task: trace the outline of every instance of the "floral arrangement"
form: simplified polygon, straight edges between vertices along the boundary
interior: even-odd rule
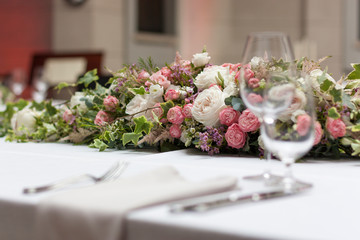
[[[239,93],[239,79],[240,69],[244,68],[246,80],[253,88],[262,88],[261,69],[261,59],[255,58],[247,65],[226,63],[221,65],[211,65],[209,53],[204,51],[194,55],[191,61],[185,60],[177,53],[174,62],[161,68],[155,67],[150,58],[145,62],[142,58],[137,65],[128,65],[116,72],[109,70],[112,74],[107,87],[102,86],[97,82],[98,78],[96,69],[85,74],[77,83],[86,86],[82,92],[76,92],[67,103],[55,106],[51,101],[31,102],[23,100],[13,103],[8,103],[5,111],[0,113],[3,120],[0,124],[0,133],[11,141],[66,141],[78,144],[85,143],[102,151],[108,148],[118,148],[155,146],[161,151],[190,147],[195,147],[212,155],[223,152],[243,152],[261,155],[262,149],[259,137],[259,120],[244,104]],[[336,158],[343,154],[360,156],[360,90],[360,64],[353,65],[354,71],[336,82],[325,70],[320,69],[320,61],[316,62],[304,58],[296,61],[297,67],[309,74],[317,106],[316,136],[313,148],[310,153],[314,156],[329,156]],[[289,107],[288,113],[290,117],[297,109],[296,102]],[[279,60],[268,66],[269,68],[280,67],[285,63]],[[69,85],[61,84],[57,86],[59,90]],[[299,128],[305,120],[297,119]]]

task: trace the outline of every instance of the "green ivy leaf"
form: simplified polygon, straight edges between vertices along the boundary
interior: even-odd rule
[[[336,108],[334,107],[330,108],[328,111],[328,115],[330,118],[337,119],[341,117],[342,116],[338,113]]]
[[[331,81],[327,79],[325,80],[324,80],[320,86],[321,90],[326,92],[327,91],[332,87],[334,86],[334,83]]]
[[[100,78],[97,75],[97,69],[92,69],[94,70],[89,71],[82,77],[78,80],[78,84],[84,84],[84,85],[86,88],[93,82],[98,80]]]
[[[358,64],[351,64],[351,66],[352,66],[354,70],[348,74],[347,79],[352,80],[356,79],[360,79],[360,63],[356,63]]]
[[[352,132],[360,132],[360,124],[359,124],[352,126],[351,129]]]
[[[45,104],[45,108],[48,115],[49,113],[49,116],[53,116],[57,113],[57,109],[53,106],[52,107],[52,102],[50,102],[52,101],[48,102]]]
[[[348,89],[355,89],[359,87],[360,85],[360,79],[358,79],[356,80],[348,81],[348,82],[345,88]]]
[[[322,84],[326,79],[327,81],[326,70],[325,72],[324,70],[322,75],[317,77],[317,82],[318,80],[319,84]]]
[[[95,139],[93,145],[92,143],[91,147],[94,147],[99,149],[99,151],[103,151],[108,148],[108,145],[106,144],[102,141],[98,139]]]
[[[142,86],[139,88],[131,88],[130,90],[134,93],[140,95],[144,95],[146,92],[145,88]]]
[[[353,110],[357,109],[356,108],[356,107],[351,101],[351,97],[343,91],[342,96],[343,105],[344,105]]]
[[[95,96],[93,99],[93,103],[97,104],[98,105],[102,105],[103,103],[103,99],[98,96]]]
[[[77,85],[77,83],[70,84],[65,82],[62,82],[60,83],[53,89],[58,90],[59,93],[63,88],[70,87],[76,87]]]
[[[134,133],[138,134],[143,132],[147,134],[149,134],[150,131],[153,126],[153,123],[148,121],[145,116],[141,116],[137,118],[135,118],[134,117],[135,127]]]
[[[17,101],[14,105],[14,107],[17,107],[19,111],[23,109],[27,106],[29,102],[23,99],[21,99]]]
[[[335,102],[341,102],[342,100],[342,92],[341,88],[340,90],[338,90],[334,88],[332,88],[329,93],[331,94]]]
[[[137,142],[138,144],[139,138],[143,136],[141,133],[124,133],[122,136],[122,142],[124,147],[127,143],[131,142],[135,144],[136,146]]]
[[[99,95],[103,95],[106,94],[107,90],[108,89],[104,87],[100,84],[96,82],[96,86],[94,92]]]
[[[45,102],[41,102],[39,103],[35,101],[33,101],[31,107],[37,109],[35,110],[40,111],[44,110],[45,106]]]

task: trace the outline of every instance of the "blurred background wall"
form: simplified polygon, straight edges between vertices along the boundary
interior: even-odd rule
[[[239,62],[247,34],[253,31],[282,31],[290,36],[297,56],[308,56],[315,59],[330,55],[333,57],[324,63],[336,78],[349,71],[348,64],[355,61],[360,62],[359,25],[358,0],[254,0],[250,1],[240,0],[73,0],[75,5],[70,4],[70,0],[0,0],[0,74],[6,74],[19,67],[28,73],[32,53],[50,50],[55,52],[100,51],[104,53],[103,65],[115,70],[119,69],[122,65],[136,62],[138,58],[152,56],[155,62],[161,65],[165,62],[172,63],[177,49],[185,59],[191,59],[191,56],[206,47],[212,58],[211,62],[215,64],[227,62]]]

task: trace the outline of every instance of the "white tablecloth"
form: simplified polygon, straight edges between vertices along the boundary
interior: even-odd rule
[[[170,214],[167,204],[135,211],[127,216],[127,240],[157,239],[267,239],[360,239],[360,220],[360,161],[340,161],[342,162],[299,163],[294,166],[294,172],[297,177],[314,184],[314,188],[309,192],[295,196],[227,207],[203,213],[192,213]],[[33,222],[36,206],[40,200],[55,195],[56,191],[30,196],[22,195],[22,187],[43,184],[69,176],[85,173],[102,174],[118,159],[126,159],[131,163],[122,177],[130,176],[165,165],[172,165],[188,180],[199,180],[220,175],[233,175],[239,177],[239,185],[245,191],[253,191],[265,188],[261,184],[241,180],[242,176],[260,173],[265,163],[259,159],[229,155],[210,157],[197,151],[189,150],[161,153],[149,150],[134,150],[98,152],[85,146],[73,146],[69,144],[37,143],[7,143],[0,138],[0,239],[35,239]],[[277,173],[281,173],[283,168],[280,162],[272,161],[272,169]]]

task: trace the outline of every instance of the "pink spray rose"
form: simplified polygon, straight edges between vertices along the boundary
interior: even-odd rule
[[[250,132],[258,130],[260,127],[260,123],[257,117],[248,109],[245,109],[241,114],[238,120],[238,123],[241,130],[245,132]]]
[[[254,104],[261,103],[263,100],[262,96],[254,93],[251,93],[247,95],[247,101],[251,103],[252,104]]]
[[[174,89],[169,89],[165,94],[164,99],[165,97],[165,101],[174,100],[176,100],[180,97],[180,93]]]
[[[153,107],[157,107],[153,109],[152,108],[152,112],[160,119],[161,118],[163,114],[163,110],[160,105],[160,103],[156,103]]]
[[[231,107],[227,107],[229,108],[224,108],[219,114],[220,123],[225,125],[230,126],[234,123],[238,121],[240,114],[239,112],[235,110]]]
[[[257,78],[250,78],[248,81],[248,83],[249,87],[254,88],[256,88],[260,86],[259,81],[259,79]]]
[[[150,75],[147,71],[143,70],[139,73],[138,78],[138,80],[142,80],[150,78]]]
[[[159,71],[151,75],[150,79],[156,83],[157,83],[166,89],[170,86],[171,82],[164,76],[161,73],[161,71]]]
[[[182,131],[181,130],[181,126],[177,124],[173,124],[170,128],[169,131],[170,135],[174,138],[180,138],[181,136]]]
[[[67,109],[63,114],[63,119],[66,123],[71,124],[74,122],[75,118],[75,117],[72,113],[70,109]]]
[[[314,144],[312,145],[316,145],[320,142],[323,135],[323,131],[321,125],[318,121],[316,121],[315,126],[315,137]]]
[[[192,115],[191,110],[193,106],[193,104],[189,104],[191,103],[184,105],[183,109],[182,110],[182,114],[183,114],[185,118],[192,118]]]
[[[94,123],[99,126],[103,126],[107,123],[113,121],[113,119],[109,114],[102,110],[100,110],[97,114],[95,118]]]
[[[344,122],[339,118],[340,119],[335,119],[328,117],[326,123],[326,128],[327,130],[333,138],[343,137],[345,135],[346,131],[346,126]]]
[[[310,116],[306,114],[302,114],[297,117],[297,121],[296,130],[300,136],[305,136],[308,132],[311,125],[311,118]]]
[[[167,78],[169,78],[172,72],[168,67],[164,67],[160,70],[161,72],[161,74]]]
[[[167,114],[167,117],[168,121],[174,124],[181,124],[183,121],[185,117],[184,116],[182,113],[182,110],[180,106],[176,106],[171,108],[170,108]]]
[[[115,111],[117,106],[118,106],[119,102],[119,101],[116,97],[112,96],[110,96],[110,95],[106,97],[103,101],[104,106],[107,111]]]
[[[227,142],[230,147],[238,149],[242,148],[245,144],[246,140],[246,133],[242,131],[239,125],[239,124],[234,123],[228,128],[226,133],[225,134],[225,138]]]
[[[254,73],[251,69],[247,68],[245,68],[244,71],[244,79],[247,81],[252,78],[254,78]]]

